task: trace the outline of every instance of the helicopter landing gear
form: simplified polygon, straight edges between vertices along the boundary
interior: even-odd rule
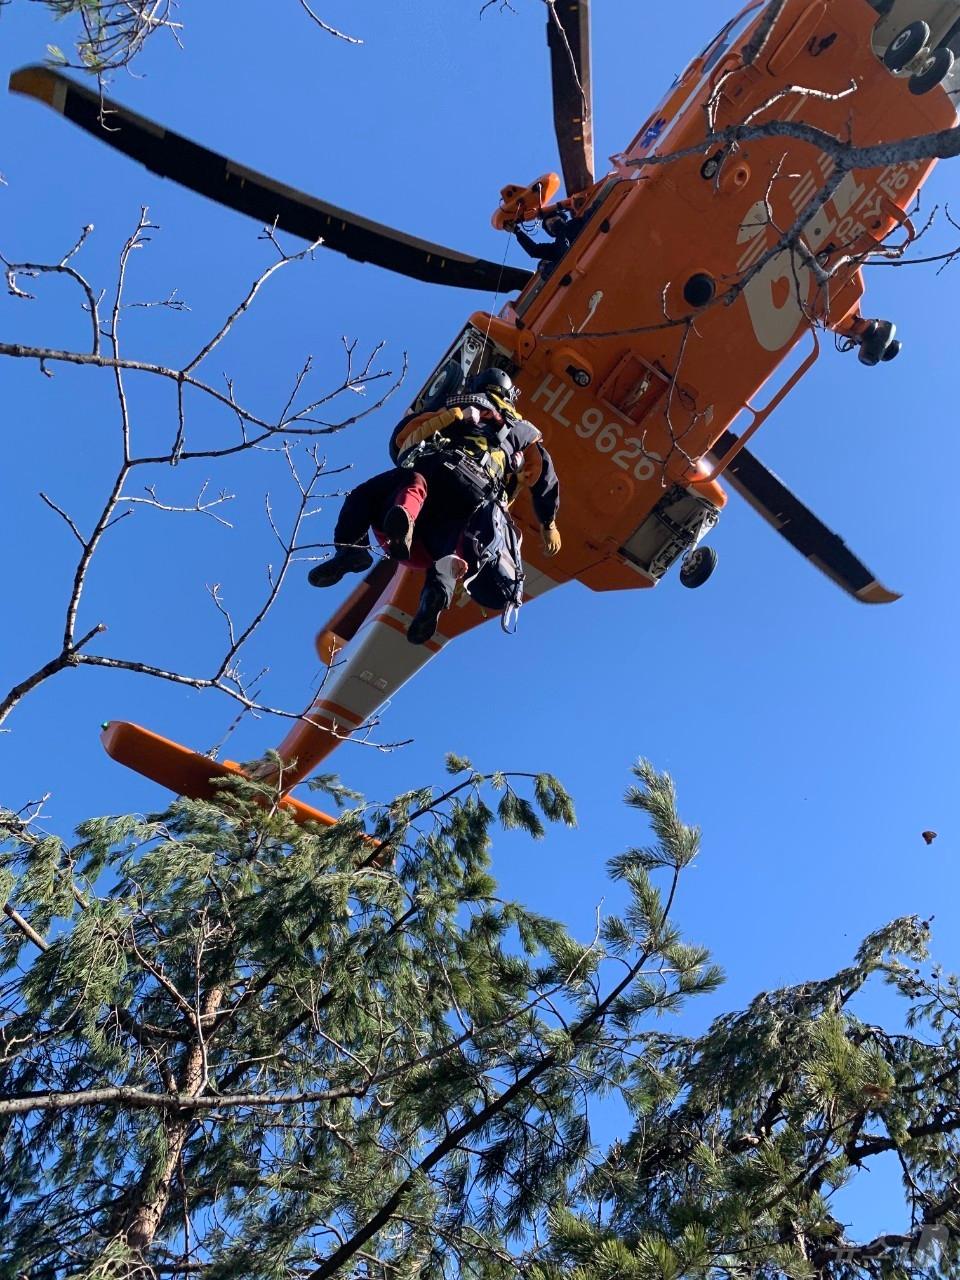
[[[887,48],[883,61],[888,70],[895,72],[903,70],[923,49],[932,34],[929,26],[924,20],[917,20],[901,31]]]
[[[911,69],[907,87],[913,95],[919,96],[930,92],[944,81],[953,69],[955,58],[953,51],[945,44],[932,48],[927,47],[931,37],[931,29],[925,21],[918,19],[902,30],[889,45],[882,60],[889,71],[896,73]]]
[[[703,585],[711,576],[718,562],[718,553],[711,547],[700,546],[689,552],[682,560],[679,576],[681,585],[690,589],[695,589]]]
[[[725,151],[721,150],[706,159],[701,167],[700,172],[703,179],[709,181],[715,179],[720,170],[725,155]]]
[[[465,381],[465,373],[459,361],[451,359],[441,367],[428,387],[422,407],[424,411],[442,407],[450,396],[457,394],[463,386]]]
[[[912,74],[908,82],[909,93],[919,96],[930,92],[945,80],[952,70],[955,60],[953,52],[945,46],[940,46],[934,50],[921,68]]]

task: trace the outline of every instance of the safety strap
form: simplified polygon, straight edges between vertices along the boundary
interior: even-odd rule
[[[525,575],[520,547],[520,536],[507,508],[497,498],[489,499],[490,505],[498,507],[502,515],[505,528],[504,540],[509,554],[516,568],[517,574],[513,589],[513,597],[501,612],[501,628],[508,635],[514,635],[518,628],[519,612],[523,602],[523,591]],[[464,578],[462,585],[466,589],[469,585],[490,562],[483,560],[481,553],[480,562],[474,573]],[[486,504],[481,503],[478,510]]]
[[[481,471],[490,487],[489,493],[484,495],[485,498],[497,498],[503,492],[506,475],[494,474],[490,449],[486,450],[478,459],[450,439],[436,435],[404,451],[398,458],[398,467],[415,470],[417,462],[428,455],[439,454],[447,454],[456,465],[462,462]],[[501,439],[509,429],[505,429],[497,434],[497,443],[501,445],[509,469],[512,459]]]
[[[503,512],[507,530],[506,534],[510,554],[517,568],[517,577],[514,589],[514,598],[504,610],[501,616],[501,627],[505,634],[514,635],[518,628],[519,612],[523,602],[523,591],[525,575],[517,530],[508,511]]]

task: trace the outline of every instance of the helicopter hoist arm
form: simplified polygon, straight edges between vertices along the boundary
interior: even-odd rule
[[[842,539],[830,529],[784,485],[779,478],[746,449],[740,449],[723,472],[724,483],[741,495],[753,509],[811,563],[858,601],[870,604],[886,604],[899,599],[900,595],[887,589],[850,550]],[[728,430],[719,438],[711,452],[711,457],[719,461],[735,447],[739,437]]]
[[[469,256],[372,221],[284,185],[204,147],[43,66],[27,66],[10,75],[10,90],[42,101],[82,129],[156,173],[232,209],[311,242],[322,238],[324,246],[352,258],[430,283],[491,292],[508,292],[522,288],[531,277],[528,271]]]

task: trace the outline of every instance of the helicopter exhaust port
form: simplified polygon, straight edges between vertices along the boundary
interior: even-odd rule
[[[712,276],[704,272],[699,272],[691,276],[686,282],[683,289],[683,296],[688,305],[696,309],[701,309],[713,301],[716,294],[716,282]]]

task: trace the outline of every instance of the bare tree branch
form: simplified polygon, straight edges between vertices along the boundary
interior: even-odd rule
[[[300,0],[301,7],[305,11],[315,24],[328,34],[354,45],[359,45],[363,44],[363,39],[348,35],[333,27],[321,19],[311,8],[306,0]]]
[[[330,473],[315,446],[309,450],[309,467],[301,474],[294,453],[294,442],[339,431],[379,408],[405,376],[406,358],[398,378],[377,366],[383,343],[377,343],[362,362],[355,359],[357,343],[344,341],[345,370],[338,383],[320,395],[303,396],[314,369],[312,356],[300,364],[277,418],[253,413],[237,400],[232,380],[227,377],[225,393],[210,385],[196,374],[248,312],[264,285],[282,268],[309,259],[315,245],[294,254],[285,253],[272,227],[263,233],[278,255],[258,276],[213,333],[184,365],[174,368],[158,363],[126,358],[121,345],[121,320],[130,310],[123,298],[132,256],[147,245],[155,227],[144,208],[121,252],[107,321],[100,321],[98,294],[73,264],[93,228],[87,227],[69,251],[52,264],[15,263],[2,258],[10,289],[19,299],[30,297],[17,284],[18,275],[67,274],[79,287],[96,332],[92,350],[82,351],[0,344],[0,356],[35,359],[47,373],[47,364],[65,363],[110,370],[115,384],[121,460],[89,533],[61,505],[44,492],[40,499],[65,522],[80,548],[66,605],[60,651],[0,696],[0,725],[39,684],[71,667],[90,666],[131,671],[196,689],[215,689],[238,701],[244,710],[299,718],[299,714],[271,707],[250,691],[264,673],[248,681],[239,670],[240,652],[269,615],[284,584],[291,563],[302,549],[301,528],[314,511],[320,476]],[[202,514],[228,529],[232,526],[218,509],[236,496],[222,488],[215,497],[207,497],[210,479],[204,479],[193,503],[160,500],[156,480],[145,484],[140,494],[126,492],[132,476],[138,468],[183,465],[201,458],[210,459],[267,452],[282,452],[297,496],[289,532],[280,532],[269,495],[266,500],[267,520],[282,555],[278,566],[268,569],[268,589],[262,604],[243,627],[235,629],[217,586],[212,590],[214,605],[228,621],[228,646],[203,675],[185,674],[157,664],[84,651],[91,640],[107,629],[103,620],[77,640],[77,622],[91,568],[104,536],[141,506],[166,515]],[[176,384],[176,429],[170,451],[160,454],[137,453],[125,379],[133,373],[157,377]],[[207,448],[186,448],[187,392],[196,393],[229,410],[240,439]],[[329,414],[329,407],[348,393],[366,397],[370,386],[382,382],[385,388],[376,398],[338,416]]]

